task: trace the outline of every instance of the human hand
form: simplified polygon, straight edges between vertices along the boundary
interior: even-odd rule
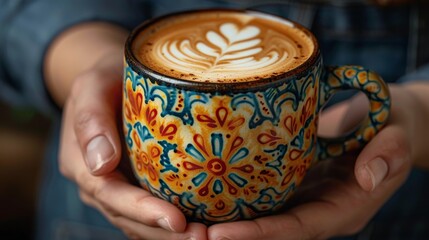
[[[77,184],[82,201],[98,210],[114,225],[120,229],[129,237],[133,239],[193,239],[206,239],[206,228],[203,224],[193,223],[187,224],[184,216],[178,208],[167,202],[152,196],[149,192],[129,183],[124,175],[117,169],[121,156],[121,147],[116,120],[120,118],[122,83],[122,51],[118,51],[104,57],[90,69],[75,79],[64,109],[60,149],[60,170],[62,174]]]
[[[418,135],[424,125],[420,116],[421,106],[411,92],[404,87],[391,86],[392,100],[392,109],[390,121],[363,149],[360,153],[350,154],[336,159],[319,162],[308,173],[289,205],[289,209],[279,214],[260,218],[250,221],[243,221],[213,225],[208,229],[209,239],[326,239],[334,236],[351,235],[361,230],[380,208],[403,183],[409,174],[413,159],[418,155],[415,141],[421,138]],[[328,110],[322,116],[320,129],[324,128],[323,122],[330,122],[330,132],[343,133],[362,119],[367,110],[362,102],[365,97],[359,96]]]

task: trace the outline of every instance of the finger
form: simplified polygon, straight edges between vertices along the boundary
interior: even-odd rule
[[[96,177],[90,174],[87,170],[80,154],[74,154],[79,151],[73,129],[68,127],[64,127],[62,131],[60,164],[61,172],[66,176],[77,183],[83,193],[80,195],[89,197],[83,197],[83,201],[96,208],[110,213],[107,215],[123,216],[137,222],[155,227],[159,226],[172,231],[183,232],[186,227],[186,221],[182,212],[173,205],[163,200],[154,197],[148,192],[139,187],[134,186],[128,183],[124,177],[116,171],[102,176]],[[70,118],[64,118],[63,126],[68,126],[71,122]],[[74,109],[71,103],[69,108],[68,104],[65,110],[65,114]],[[88,199],[94,199],[90,203]]]
[[[325,137],[334,137],[338,136],[341,132],[339,127],[341,123],[341,119],[343,119],[348,109],[348,101],[340,103],[339,103],[329,108],[322,111],[319,116],[319,122],[318,135]]]
[[[164,230],[164,229],[143,225],[125,218],[119,217],[115,219],[115,223],[122,229],[125,229],[124,232],[130,239],[159,240],[185,240],[194,239],[203,240],[207,239],[206,226],[202,224],[198,223],[193,223],[189,224],[185,232],[181,233],[175,233]]]
[[[343,101],[332,106],[325,110],[320,113],[319,123],[318,134],[324,137],[337,137],[354,129],[365,117],[369,110],[369,103],[364,94],[359,93],[350,99]]]
[[[309,214],[314,215],[314,218],[306,219],[292,213],[285,215],[278,215],[261,218],[250,221],[244,221],[220,224],[211,226],[208,231],[209,239],[220,239],[239,240],[243,239],[250,240],[268,239],[272,240],[301,239],[326,239],[328,235],[323,233],[316,232],[314,229],[310,228],[314,222],[318,222],[318,226],[326,227],[327,220],[319,215],[319,209],[322,214],[332,209],[331,205],[326,203],[320,202],[313,208],[307,209],[303,208],[303,214]],[[308,211],[312,211],[315,210],[312,214]]]
[[[390,85],[390,90],[392,94],[392,106],[390,119],[388,125],[383,129],[370,141],[357,158],[355,168],[355,176],[360,186],[367,191],[373,191],[378,186],[384,182],[395,187],[402,183],[407,176],[412,163],[411,158],[412,151],[410,143],[413,138],[410,134],[415,131],[413,118],[415,114],[413,111],[414,105],[413,99],[409,97],[413,95],[398,86]],[[409,114],[402,114],[405,112]]]
[[[186,220],[183,214],[177,207],[166,201],[153,196],[152,194],[139,187],[129,184],[119,172],[113,172],[103,176],[95,177],[91,175],[86,171],[82,171],[80,175],[75,179],[83,191],[96,201],[98,210],[101,207],[111,215],[122,216],[143,224],[155,227],[160,227],[173,232],[183,232],[186,227]]]
[[[327,239],[335,235],[347,235],[355,233],[364,227],[368,220],[376,211],[377,207],[371,199],[370,193],[363,191],[357,184],[344,183],[344,180],[332,179],[326,179],[318,182],[315,186],[316,191],[324,188],[324,192],[314,194],[324,194],[325,196],[315,199],[310,202],[299,205],[281,214],[256,219],[252,221],[243,221],[214,225],[209,228],[209,239],[244,239],[248,240],[269,239]]]
[[[89,205],[98,209],[103,213],[110,222],[119,228],[131,239],[195,239],[206,239],[206,226],[202,224],[196,223],[192,223],[188,224],[184,232],[179,233],[175,233],[156,226],[148,226],[143,224],[119,215],[112,214],[106,209],[86,193],[82,192],[81,195],[82,200]]]
[[[209,239],[218,239],[241,240],[241,239],[252,240],[268,239],[272,240],[299,239],[321,239],[309,232],[309,230],[304,228],[304,226],[301,222],[301,220],[292,215],[276,215],[253,220],[254,221],[245,221],[217,224],[209,227],[208,232]]]
[[[77,178],[76,174],[80,168],[82,168],[87,171],[79,146],[77,142],[76,136],[73,127],[73,119],[67,116],[73,115],[74,110],[74,106],[70,101],[66,103],[64,109],[62,123],[60,139],[59,156],[59,169],[62,174],[63,175],[71,180],[73,180]]]
[[[121,215],[113,214],[106,209],[98,202],[93,198],[84,192],[81,192],[80,195],[82,200],[90,206],[99,209],[108,220],[114,225],[119,228],[131,239],[197,239],[207,239],[207,228],[205,225],[197,223],[192,223],[188,224],[186,228],[183,232],[177,233],[172,232],[164,229],[157,226],[149,226],[122,216]]]
[[[369,102],[367,98],[363,93],[359,92],[354,96],[350,99],[345,101],[344,104],[347,105],[347,109],[345,113],[341,119],[338,127],[339,129],[339,133],[343,134],[351,131],[355,129],[364,119],[368,115],[369,109]]]
[[[339,181],[345,183],[351,183],[356,182],[354,174],[355,157],[351,155],[346,155],[339,158],[329,159],[329,160],[320,162],[312,167],[308,172],[300,185],[287,204],[287,209],[290,209],[304,203],[314,201],[316,195],[318,199],[319,199],[328,192],[329,194],[330,189],[339,185],[333,181]]]
[[[75,111],[72,114],[74,131],[82,153],[88,168],[93,175],[101,175],[112,171],[118,164],[121,154],[120,141],[116,121],[121,99],[120,100],[121,87],[120,74],[113,70],[105,71],[91,71],[80,76],[74,83],[71,95],[71,101]]]

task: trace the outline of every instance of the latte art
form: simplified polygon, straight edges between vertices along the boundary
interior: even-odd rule
[[[232,73],[242,71],[264,68],[283,60],[287,57],[288,53],[280,50],[274,49],[258,60],[257,55],[264,51],[260,44],[263,41],[258,36],[261,32],[259,28],[254,26],[247,26],[240,30],[234,23],[225,23],[220,26],[220,32],[208,31],[204,40],[193,44],[190,39],[185,36],[172,36],[173,39],[184,38],[180,42],[176,40],[167,41],[154,50],[165,60],[164,64],[168,65],[171,69],[181,69],[185,70],[190,68],[207,73],[211,73],[227,71]]]
[[[273,76],[295,68],[307,60],[313,49],[311,41],[304,33],[287,24],[246,14],[224,12],[224,14],[209,16],[202,14],[195,16],[182,17],[182,19],[164,19],[165,23],[160,22],[158,28],[153,27],[141,33],[137,54],[138,58],[143,64],[160,73],[168,76],[187,80],[198,81],[221,82],[252,81]]]

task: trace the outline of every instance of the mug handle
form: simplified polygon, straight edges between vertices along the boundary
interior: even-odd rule
[[[390,109],[391,103],[389,90],[386,84],[378,74],[372,71],[365,69],[360,66],[343,66],[335,67],[329,66],[324,69],[320,83],[320,95],[318,107],[318,113],[332,95],[338,91],[348,89],[356,89],[363,92],[368,97],[370,108],[367,116],[354,131],[344,136],[336,138],[328,138],[318,137],[318,159],[321,160],[333,157],[337,157],[349,151],[358,149],[362,147],[373,138],[378,131],[387,123],[390,113]]]

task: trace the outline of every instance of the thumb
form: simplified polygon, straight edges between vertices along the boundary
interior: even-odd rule
[[[392,102],[397,98],[404,99],[401,101],[397,101],[392,106],[390,119],[388,125],[381,130],[363,149],[356,160],[355,167],[355,176],[357,181],[363,190],[368,191],[374,191],[379,185],[388,184],[392,187],[399,187],[408,175],[412,163],[411,158],[411,147],[409,143],[409,137],[407,132],[409,119],[405,118],[405,114],[396,114],[402,112],[406,109],[412,107],[405,99],[397,94],[401,93],[391,86]],[[350,100],[347,103],[348,108],[340,126],[342,132],[346,132],[356,126],[364,117],[368,111],[368,105],[362,104],[366,102],[366,98],[363,94],[359,94]]]
[[[370,191],[374,191],[379,185],[385,185],[398,187],[406,178],[411,167],[410,154],[411,156],[410,149],[404,130],[397,125],[388,125],[375,136],[364,148],[357,158],[355,165],[355,175],[357,181],[363,190]]]
[[[107,70],[93,70],[85,73],[76,79],[70,96],[73,108],[73,125],[76,137],[87,166],[90,172],[94,175],[102,175],[114,170],[119,162],[121,154],[121,147],[116,122],[118,110],[120,109],[121,95],[121,76],[120,72],[112,68]]]

